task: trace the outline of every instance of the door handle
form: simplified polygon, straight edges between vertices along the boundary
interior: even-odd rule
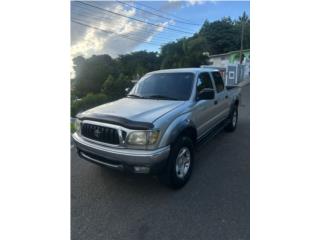
[[[214,102],[215,105],[219,103],[218,102],[216,99]]]

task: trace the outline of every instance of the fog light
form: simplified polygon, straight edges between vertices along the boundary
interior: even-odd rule
[[[134,171],[137,173],[149,173],[150,169],[149,167],[141,166],[134,166]]]

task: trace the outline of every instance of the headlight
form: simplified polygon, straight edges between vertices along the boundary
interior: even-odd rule
[[[75,129],[77,133],[80,133],[81,127],[81,121],[78,119],[76,119],[75,122]]]
[[[154,130],[156,131],[150,131],[148,134],[148,144],[152,145],[156,143],[158,140],[160,134],[159,130]]]
[[[156,143],[159,137],[159,130],[155,130],[151,131],[134,131],[129,134],[127,138],[127,143],[131,145],[152,145]]]

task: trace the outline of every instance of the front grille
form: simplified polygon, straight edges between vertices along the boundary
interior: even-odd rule
[[[81,130],[81,134],[85,137],[93,140],[103,142],[105,143],[118,145],[119,143],[119,138],[117,129],[101,126],[85,123],[83,123],[82,126]]]

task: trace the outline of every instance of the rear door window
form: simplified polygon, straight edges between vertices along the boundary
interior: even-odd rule
[[[219,72],[211,72],[212,75],[215,83],[216,89],[218,93],[224,90],[224,83],[222,78]]]

